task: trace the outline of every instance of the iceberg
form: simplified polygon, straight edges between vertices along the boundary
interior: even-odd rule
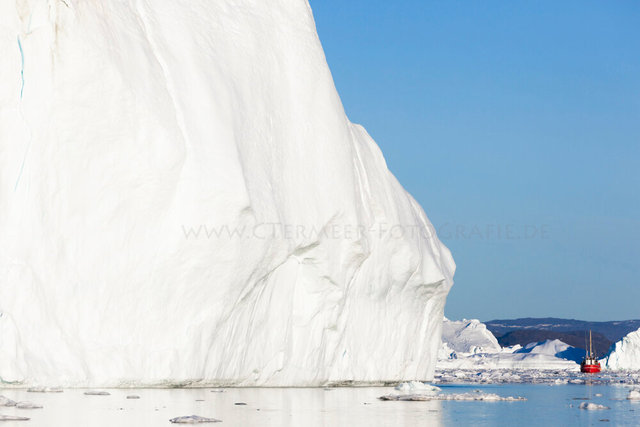
[[[501,348],[496,338],[487,328],[485,324],[476,319],[455,321],[444,318],[443,322],[442,341],[446,348],[459,353],[468,353],[472,354],[481,353],[493,353],[500,352]]]
[[[602,359],[600,361],[604,369],[613,370],[640,370],[640,329],[639,329],[626,335],[619,341],[613,344],[610,349],[608,354]]]
[[[453,321],[445,318],[443,322],[443,332],[440,350],[438,354],[437,369],[442,371],[469,370],[495,370],[526,369],[567,370],[574,371],[579,369],[578,363],[584,352],[558,340],[549,340],[527,344],[524,348],[519,345],[501,348],[495,337],[481,321],[473,319],[471,320]]]
[[[22,0],[1,3],[0,172],[0,377],[3,382],[35,387],[59,386],[94,387],[188,384],[275,386],[304,386],[351,382],[430,380],[434,373],[446,296],[453,282],[455,265],[449,251],[438,239],[424,211],[391,174],[381,152],[364,128],[348,120],[333,82],[307,0],[194,2],[183,0],[97,2]]]
[[[547,339],[547,340],[535,343],[529,343],[524,347],[513,352],[515,353],[530,354],[542,354],[562,359],[570,360],[580,364],[585,354],[585,351],[569,345],[557,339]]]

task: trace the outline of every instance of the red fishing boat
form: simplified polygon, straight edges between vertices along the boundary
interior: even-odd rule
[[[586,349],[586,354],[581,364],[581,372],[586,373],[599,373],[601,370],[601,366],[594,354],[592,347],[592,343],[591,330],[589,333],[589,346],[587,351]]]

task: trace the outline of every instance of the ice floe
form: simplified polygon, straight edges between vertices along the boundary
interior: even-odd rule
[[[421,382],[417,381],[413,381],[409,382],[404,382],[396,386],[394,390],[405,392],[418,392],[421,394],[435,394],[440,392],[442,390],[438,387],[434,386]]]
[[[200,416],[194,415],[189,416],[184,416],[173,418],[169,420],[171,423],[184,424],[210,423],[222,422],[223,421],[213,418],[208,418]]]
[[[0,395],[0,406],[8,407],[12,407],[16,405],[16,402],[4,396]]]
[[[640,390],[637,389],[633,389],[629,391],[627,398],[629,400],[640,400]]]
[[[58,387],[32,387],[27,389],[27,392],[38,393],[59,393],[63,392],[63,389]]]
[[[610,409],[610,408],[604,405],[594,403],[590,402],[582,402],[579,406],[580,409],[589,410],[605,410]]]
[[[26,401],[21,401],[16,403],[16,408],[21,409],[41,409],[44,407],[43,406],[32,402]]]
[[[503,397],[493,393],[487,393],[478,392],[474,393],[450,393],[428,394],[414,393],[416,394],[392,394],[380,396],[379,399],[386,401],[447,401],[451,400],[460,401],[523,401],[527,399],[519,396],[518,397],[510,396]]]
[[[28,421],[31,419],[28,417],[18,416],[8,415],[0,415],[0,421]]]

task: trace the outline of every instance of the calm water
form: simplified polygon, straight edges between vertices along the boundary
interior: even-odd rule
[[[168,420],[174,417],[193,414],[221,419],[224,423],[204,425],[237,426],[378,426],[499,425],[503,426],[538,425],[640,425],[640,402],[627,401],[628,387],[605,385],[560,385],[520,384],[473,385],[442,385],[443,393],[461,393],[479,390],[504,396],[523,396],[529,400],[522,402],[443,401],[420,402],[378,401],[378,396],[392,392],[391,388],[376,387],[323,389],[319,388],[233,388],[218,392],[207,389],[110,389],[111,396],[86,396],[83,390],[66,389],[63,393],[30,393],[23,390],[5,389],[0,394],[18,401],[25,400],[44,405],[43,409],[0,408],[0,414],[29,416],[32,420],[20,422],[1,422],[0,426],[154,426],[171,425]],[[589,411],[577,409],[583,398],[612,408],[608,410]],[[126,395],[139,394],[140,400],[127,400]],[[235,405],[241,402],[247,405]]]

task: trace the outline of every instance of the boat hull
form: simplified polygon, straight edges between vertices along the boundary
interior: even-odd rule
[[[601,368],[600,364],[595,365],[589,364],[584,364],[586,365],[581,365],[581,372],[586,373],[597,373],[601,372]]]

